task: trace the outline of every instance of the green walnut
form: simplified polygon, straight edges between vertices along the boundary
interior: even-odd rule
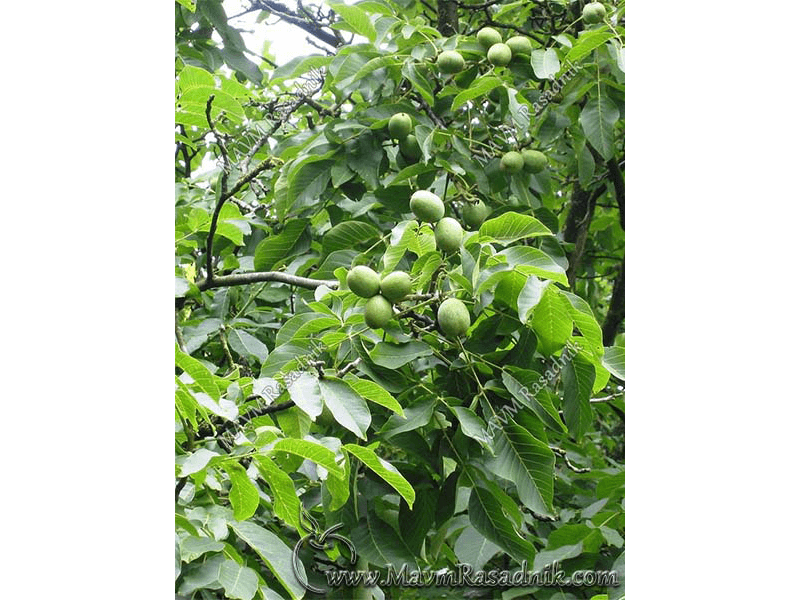
[[[380,286],[380,278],[378,274],[368,266],[363,265],[359,265],[352,268],[347,274],[346,281],[349,289],[357,295],[363,298],[370,298],[374,296],[379,292]]]
[[[541,151],[527,149],[522,151],[522,156],[525,170],[532,173],[539,173],[547,166],[547,158]]]
[[[488,48],[495,44],[502,42],[502,36],[496,29],[489,27],[485,27],[478,31],[477,36],[478,41],[483,47]]]
[[[381,295],[393,303],[397,303],[410,294],[412,287],[411,279],[408,273],[401,271],[395,271],[383,277],[380,283],[380,291]]]
[[[436,64],[440,72],[446,74],[452,74],[457,73],[463,70],[465,66],[465,62],[461,54],[456,51],[451,50],[447,50],[438,55]]]
[[[470,314],[464,303],[457,299],[453,298],[449,298],[442,303],[439,308],[437,314],[437,321],[442,332],[449,337],[457,337],[465,334],[470,326]]]
[[[440,220],[444,215],[445,209],[442,200],[434,193],[424,190],[418,190],[412,194],[410,201],[410,206],[411,210],[420,221],[434,223]]]
[[[460,249],[463,236],[463,230],[459,222],[450,217],[443,217],[437,224],[435,228],[434,235],[437,248],[442,251],[449,254],[457,251]]]
[[[501,43],[496,43],[489,48],[487,55],[487,57],[490,63],[495,66],[506,66],[511,60],[512,56],[512,52],[508,45]]]
[[[517,151],[509,151],[502,156],[500,165],[502,170],[512,174],[520,172],[523,168],[524,164],[523,156]]]
[[[532,46],[529,38],[524,36],[513,36],[506,41],[506,44],[510,49],[514,56],[525,55],[530,55],[532,50]]]
[[[462,214],[465,224],[471,229],[478,229],[489,215],[491,211],[481,199],[476,203],[469,203],[464,206],[462,210]]]
[[[401,112],[394,115],[389,119],[388,128],[389,132],[392,138],[397,139],[403,139],[411,133],[412,125],[412,121],[410,116],[406,113]]]
[[[592,2],[585,5],[582,12],[582,16],[584,21],[589,24],[594,24],[602,22],[606,16],[606,10],[603,4],[599,2]]]
[[[402,155],[407,159],[413,162],[417,162],[422,156],[422,152],[416,137],[412,134],[410,134],[399,140],[399,148]]]
[[[380,295],[375,295],[366,302],[364,315],[365,323],[371,328],[376,329],[383,328],[393,317],[392,305],[387,299]]]

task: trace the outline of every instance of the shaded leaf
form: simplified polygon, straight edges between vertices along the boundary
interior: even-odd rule
[[[390,463],[377,456],[373,450],[352,444],[346,444],[342,448],[357,458],[391,486],[395,489],[406,502],[409,507],[413,507],[415,497],[415,493],[413,488],[394,466]]]

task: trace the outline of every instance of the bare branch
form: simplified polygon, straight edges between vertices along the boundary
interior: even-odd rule
[[[198,283],[198,288],[202,291],[209,289],[223,287],[230,287],[268,281],[274,281],[309,289],[315,289],[321,285],[325,285],[332,289],[337,289],[339,284],[337,280],[327,280],[313,279],[297,276],[282,272],[272,271],[264,272],[252,272],[235,274],[213,277],[209,282],[209,279],[203,280]]]

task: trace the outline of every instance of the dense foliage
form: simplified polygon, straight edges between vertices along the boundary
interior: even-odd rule
[[[260,21],[277,17],[327,50],[276,66],[266,48],[247,48],[217,0],[176,2],[176,590],[183,598],[315,598],[300,585],[292,569],[292,549],[307,533],[331,528],[354,544],[359,568],[437,570],[465,563],[476,569],[539,569],[556,560],[567,574],[584,569],[624,571],[624,4],[591,7],[586,20],[583,1],[422,2],[418,0],[375,0],[324,6],[250,2]],[[624,598],[623,585],[608,587],[342,589],[327,597]],[[301,543],[301,567],[312,584],[326,584],[318,569],[350,564],[344,544],[328,544],[323,551]],[[409,200],[420,189],[444,201],[444,218],[419,219]],[[511,49],[483,45],[475,34],[489,25]],[[347,279],[355,266],[369,267],[385,281],[373,281],[366,269]]]

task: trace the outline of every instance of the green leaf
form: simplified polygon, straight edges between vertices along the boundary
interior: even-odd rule
[[[601,95],[594,97],[589,97],[580,115],[580,122],[586,136],[591,144],[606,160],[610,160],[614,155],[614,126],[620,116],[619,110],[613,101],[606,95]]]
[[[278,83],[279,80],[295,78],[310,71],[326,66],[331,62],[331,57],[319,55],[311,55],[307,56],[298,56],[293,58],[273,71],[271,79],[271,83]]]
[[[570,337],[572,332],[573,322],[571,316],[571,305],[558,289],[553,286],[548,286],[542,295],[541,299],[534,309],[530,324],[537,335],[538,345],[537,349],[546,355],[551,355],[564,346]]]
[[[323,412],[323,399],[322,394],[317,376],[307,372],[294,372],[294,374],[287,375],[287,390],[292,401],[314,421]]]
[[[409,569],[416,567],[416,561],[413,554],[395,530],[375,515],[372,511],[368,510],[365,515],[353,529],[352,540],[359,556],[363,556],[371,563],[382,568],[392,564],[397,571],[407,565]]]
[[[286,196],[278,202],[276,198],[278,217],[284,220],[293,206],[301,207],[309,203],[317,202],[320,196],[326,189],[330,180],[332,166],[337,162],[328,158],[333,152],[320,155],[313,155],[305,158],[292,168],[287,177]],[[276,195],[277,197],[277,182],[276,184]]]
[[[561,292],[569,301],[572,307],[571,315],[574,322],[586,340],[591,346],[591,353],[597,356],[601,356],[604,352],[602,340],[602,331],[589,304],[582,298],[574,294],[562,290]]]
[[[615,36],[612,32],[608,31],[606,25],[602,29],[594,30],[585,33],[580,36],[577,43],[567,54],[565,58],[565,62],[572,63],[576,63],[591,52],[591,51],[605,43],[608,40]]]
[[[207,552],[215,552],[220,551],[225,547],[223,543],[208,537],[202,537],[190,535],[184,538],[180,542],[180,555],[183,562],[190,562],[201,556]]]
[[[415,499],[415,492],[413,488],[410,484],[393,465],[379,457],[371,449],[353,444],[347,444],[343,446],[346,451],[357,458],[399,493],[411,509]]]
[[[245,470],[238,462],[226,462],[221,465],[229,476],[231,483],[231,488],[229,494],[229,500],[233,509],[234,518],[238,520],[244,520],[248,519],[254,515],[259,503],[259,499],[258,490],[250,479]]]
[[[197,87],[209,87],[214,88],[215,84],[213,75],[204,69],[190,65],[186,65],[181,71],[178,76],[180,89],[184,92]]]
[[[581,437],[590,427],[593,415],[589,401],[595,377],[595,367],[580,356],[576,356],[563,368],[562,377],[564,385],[564,403],[563,407],[565,420],[571,434],[576,438]]]
[[[513,267],[525,267],[514,269],[529,275],[533,274],[546,279],[553,280],[568,286],[568,281],[565,269],[551,257],[540,249],[526,246],[515,246],[505,249],[497,254],[506,258],[507,263]]]
[[[263,362],[267,357],[269,353],[266,345],[255,337],[242,329],[232,328],[228,330],[227,338],[232,350],[241,356],[247,358],[251,357],[256,358],[259,362]]]
[[[299,517],[300,511],[300,501],[291,477],[276,465],[271,458],[261,455],[253,455],[253,460],[262,478],[266,481],[270,488],[273,502],[273,511],[276,516],[299,531],[300,527]]]
[[[490,471],[514,483],[520,499],[527,508],[540,515],[553,516],[553,483],[555,456],[547,444],[537,439],[529,432],[511,420],[501,428],[497,429],[494,437],[495,457],[487,465]]]
[[[509,243],[521,239],[553,234],[548,228],[534,217],[513,212],[507,212],[498,217],[485,221],[481,226],[479,231],[481,236],[485,236],[502,243]]]
[[[341,478],[344,476],[343,468],[336,463],[336,455],[328,448],[320,444],[306,440],[290,438],[285,438],[275,443],[272,448],[272,452],[287,452],[311,461],[319,465],[336,477]]]
[[[251,600],[255,595],[258,589],[258,575],[253,569],[239,564],[236,561],[228,559],[223,562],[220,568],[218,580],[225,589],[226,597],[243,600]]]
[[[517,301],[517,305],[519,318],[522,323],[526,323],[529,315],[541,299],[543,293],[550,282],[540,280],[534,276],[529,276],[519,294]]]
[[[261,241],[255,249],[254,258],[254,269],[257,271],[268,271],[273,268],[276,264],[282,264],[289,256],[289,252],[296,244],[306,227],[307,220],[303,219],[296,219],[288,222],[282,232],[276,235],[269,236]]]
[[[476,570],[482,570],[485,564],[496,554],[501,551],[500,547],[488,539],[471,526],[467,526],[462,532],[455,543],[454,551],[459,562],[463,564],[469,565]]]
[[[306,591],[299,583],[292,567],[292,550],[277,536],[266,529],[248,521],[242,522],[233,521],[230,525],[234,532],[257,553],[262,560],[293,599],[302,599]],[[305,571],[301,562],[299,566],[300,575],[306,580]]]
[[[336,225],[327,232],[322,240],[323,255],[327,255],[334,251],[344,249],[352,249],[364,245],[368,245],[373,241],[380,237],[380,232],[375,226],[365,222],[359,221],[346,221]]]
[[[345,378],[345,383],[356,393],[363,398],[380,405],[404,417],[404,412],[401,406],[393,396],[378,384],[369,380],[359,378],[349,373]]]
[[[434,400],[421,402],[411,407],[405,408],[405,416],[393,415],[386,423],[381,431],[384,438],[387,439],[398,434],[413,430],[418,429],[428,424],[431,420],[435,404]]]
[[[211,372],[200,362],[183,352],[182,353],[176,343],[175,350],[175,363],[179,367],[191,377],[197,386],[217,402],[220,398],[220,391]]]
[[[402,73],[411,83],[429,105],[433,105],[435,102],[432,89],[428,79],[420,72],[420,66],[412,62],[406,62],[403,66]]]
[[[344,381],[333,378],[327,378],[319,381],[319,386],[325,403],[337,422],[362,439],[366,439],[366,432],[371,422],[371,414],[365,402],[360,395],[356,394]]]
[[[356,6],[335,3],[329,3],[330,7],[350,26],[350,30],[366,38],[371,42],[375,42],[377,33],[369,18],[365,12]]]
[[[205,469],[211,459],[219,457],[219,455],[205,448],[201,448],[191,453],[181,466],[180,477],[187,477]]]
[[[467,407],[459,406],[449,406],[450,409],[457,418],[461,426],[461,430],[466,436],[476,440],[482,445],[491,451],[491,436],[485,423],[476,413]]]
[[[625,347],[613,346],[605,349],[605,353],[602,361],[602,365],[615,376],[624,381],[625,379]]]
[[[244,55],[242,51],[228,47],[223,47],[220,52],[221,56],[228,66],[242,74],[255,84],[261,84],[263,78],[263,74],[258,66]]]
[[[187,282],[185,278],[176,276],[175,277],[175,298],[183,298],[190,289],[188,280]]]
[[[492,75],[485,75],[474,80],[469,88],[458,93],[453,100],[451,110],[454,112],[469,101],[479,96],[485,95],[495,88],[503,85],[503,81]]]
[[[196,9],[196,0],[176,0],[177,2],[189,10],[194,13]]]
[[[542,393],[547,383],[544,377],[535,372],[511,366],[507,366],[502,375],[502,381],[506,388],[516,400],[533,411],[546,425],[557,431],[566,432],[567,430],[560,418],[557,410],[546,393]]]
[[[381,342],[376,345],[369,354],[371,359],[376,364],[391,369],[397,369],[420,357],[429,356],[433,354],[433,350],[429,344],[415,341],[403,343]]]
[[[398,63],[398,59],[391,55],[383,55],[371,59],[362,67],[358,70],[354,76],[354,80],[359,80],[376,70],[390,65]]]
[[[519,562],[526,560],[532,564],[535,553],[533,545],[518,533],[510,519],[504,514],[501,502],[487,489],[475,486],[472,490],[468,505],[469,521],[478,532],[501,548]]]
[[[530,62],[535,74],[538,79],[553,79],[560,69],[560,65],[557,53],[551,48],[546,50],[542,49],[536,49],[532,51]]]

